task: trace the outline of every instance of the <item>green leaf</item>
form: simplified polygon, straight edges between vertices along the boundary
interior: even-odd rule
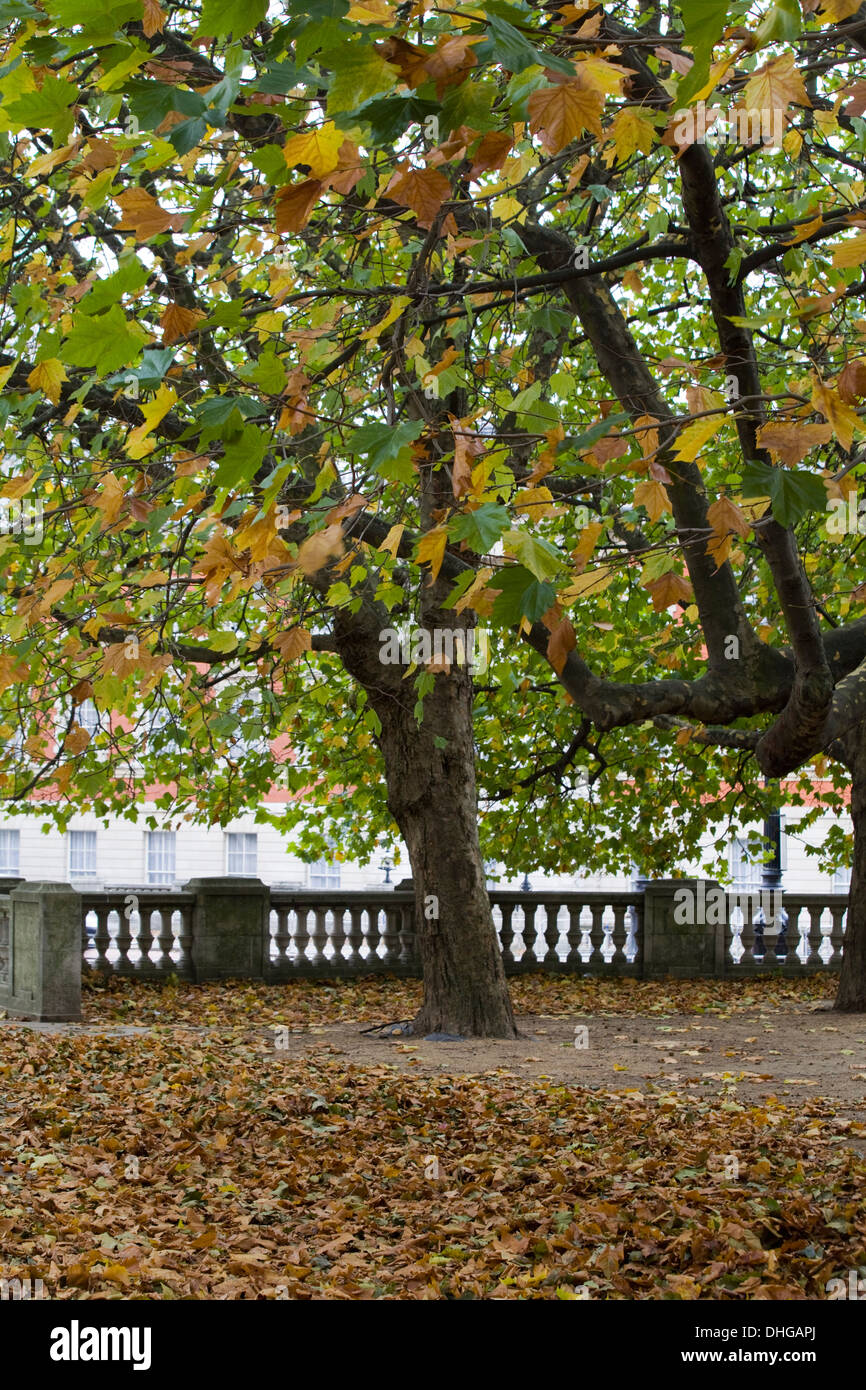
[[[127,365],[136,358],[147,340],[145,332],[139,325],[129,322],[119,305],[115,304],[106,312],[94,318],[80,312],[76,315],[73,328],[65,342],[64,359],[76,366],[93,367],[99,375],[105,375]]]
[[[501,591],[493,606],[492,615],[495,622],[508,627],[515,626],[523,616],[535,623],[553,604],[556,596],[554,588],[550,584],[538,581],[532,573],[521,565],[511,565],[499,570],[490,582],[490,587]]]
[[[708,81],[713,48],[720,39],[726,24],[730,0],[680,0],[679,7],[683,16],[685,28],[685,44],[691,47],[694,58],[694,64],[690,71],[684,76],[677,89],[676,100],[682,105],[687,104]]]
[[[332,69],[333,75],[327,99],[327,112],[329,116],[344,111],[355,111],[366,102],[383,91],[393,89],[398,79],[398,72],[369,44],[355,44],[324,55],[323,61]]]
[[[503,542],[508,552],[514,554],[526,568],[539,580],[553,579],[565,564],[565,560],[549,542],[526,531],[514,529],[506,532],[503,536]]]
[[[204,0],[202,7],[201,18],[196,36],[204,36],[216,38],[225,38],[231,35],[236,38],[241,38],[257,27],[265,18],[267,11],[267,0]]]
[[[40,90],[29,92],[17,98],[6,109],[6,114],[14,124],[51,130],[60,144],[71,131],[73,122],[72,103],[79,98],[79,86],[61,78],[52,76],[46,78]]]
[[[400,422],[393,426],[386,423],[371,422],[363,425],[350,436],[345,447],[349,454],[366,456],[371,467],[381,472],[384,465],[397,460],[404,449],[418,438],[424,427],[424,421]]]
[[[770,496],[773,515],[782,526],[791,527],[810,511],[824,511],[827,504],[827,492],[822,479],[804,470],[795,470],[772,467],[756,461],[750,461],[744,468],[742,476],[742,487],[745,495]]]
[[[478,554],[486,554],[501,537],[508,526],[510,518],[508,511],[504,506],[496,503],[485,503],[474,511],[460,514],[449,522],[448,531],[451,539],[466,542],[470,549]]]
[[[546,51],[542,53],[529,42],[520,31],[507,21],[495,14],[490,14],[487,29],[488,41],[476,47],[476,51],[481,61],[493,60],[512,73],[519,73],[532,66],[545,67],[574,76],[574,67],[566,60]]]
[[[255,425],[245,425],[238,439],[227,446],[213,481],[214,487],[218,489],[236,489],[249,483],[261,467],[267,448],[267,438]]]

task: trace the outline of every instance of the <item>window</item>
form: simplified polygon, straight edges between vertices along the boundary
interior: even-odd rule
[[[92,738],[101,727],[100,714],[92,700],[86,700],[73,708],[73,716],[77,724],[88,732]]]
[[[226,837],[227,855],[227,874],[231,875],[256,877],[257,871],[257,835],[253,833],[227,833]]]
[[[729,849],[729,865],[734,887],[741,890],[756,890],[761,887],[763,863],[753,863],[749,849],[749,843],[747,837],[737,837],[731,843]]]
[[[157,884],[173,884],[175,879],[176,836],[174,831],[146,832],[146,862],[148,883]]]
[[[310,866],[309,876],[311,889],[322,889],[327,890],[341,888],[341,869],[339,864],[327,858],[323,858]]]
[[[20,831],[5,829],[0,831],[0,873],[7,875],[17,875],[19,871],[20,847]]]
[[[70,877],[96,877],[96,831],[86,830],[74,830],[69,832],[69,871]]]
[[[834,870],[833,879],[832,890],[834,894],[848,893],[850,888],[852,871],[850,867],[841,867]]]

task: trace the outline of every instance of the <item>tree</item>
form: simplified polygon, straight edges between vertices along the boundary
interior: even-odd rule
[[[14,806],[38,793],[61,824],[74,803],[135,814],[133,764],[158,773],[177,812],[226,819],[280,775],[354,814],[375,808],[377,769],[384,767],[387,809],[410,850],[426,995],[416,1028],[509,1036],[515,1028],[489,910],[476,817],[475,733],[490,730],[515,675],[575,724],[569,755],[604,738],[650,753],[661,732],[699,774],[715,748],[773,779],[828,754],[852,769],[858,837],[841,1007],[865,1008],[861,748],[866,622],[857,618],[858,542],[828,530],[859,469],[860,402],[866,390],[856,306],[861,293],[863,101],[856,81],[866,21],[842,0],[803,20],[782,0],[750,27],[726,23],[726,4],[683,5],[685,28],[666,31],[634,3],[417,10],[379,0],[317,0],[268,20],[263,4],[179,6],[118,0],[83,18],[59,0],[4,2],[9,27],[2,101],[6,279],[1,346],[8,505],[42,504],[41,525],[5,535],[0,682],[8,743],[3,791]],[[717,153],[702,142],[701,113],[713,91],[737,112]],[[499,633],[490,693],[467,655],[480,623]],[[86,698],[114,717],[91,742],[75,713]],[[409,664],[391,630],[409,623],[423,636]],[[780,125],[783,150],[760,143]],[[275,756],[261,732],[285,736]]]

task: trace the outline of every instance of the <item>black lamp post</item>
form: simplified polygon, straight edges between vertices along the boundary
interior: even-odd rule
[[[755,916],[755,954],[764,955],[764,927],[778,923],[778,934],[776,942],[776,957],[781,960],[787,956],[787,931],[788,917],[781,903],[782,871],[781,839],[782,835],[781,812],[775,807],[764,820],[763,836],[770,846],[770,858],[763,864],[761,882],[762,904]],[[763,903],[765,893],[773,896],[769,899],[772,905],[769,923],[765,918]],[[778,914],[774,910],[777,900],[779,904]]]
[[[531,890],[531,886],[528,874],[528,871],[524,875],[523,881],[521,885],[521,891],[528,894]]]

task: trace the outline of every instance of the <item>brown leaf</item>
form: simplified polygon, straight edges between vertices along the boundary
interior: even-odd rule
[[[189,308],[171,301],[164,310],[160,320],[160,326],[162,330],[162,339],[164,343],[171,344],[191,333],[199,321],[205,316],[201,310]]]
[[[118,195],[115,200],[121,208],[123,216],[117,225],[119,229],[133,231],[139,241],[144,241],[165,231],[182,229],[185,219],[181,214],[169,214],[145,188],[131,188]]]
[[[417,169],[404,164],[397,171],[386,189],[386,194],[396,202],[408,207],[415,213],[420,226],[430,228],[442,204],[451,194],[451,186],[448,179],[440,172],[434,169]]]
[[[309,220],[324,185],[322,181],[315,179],[307,179],[298,184],[288,185],[278,191],[276,203],[276,229],[279,234],[299,232]]]

